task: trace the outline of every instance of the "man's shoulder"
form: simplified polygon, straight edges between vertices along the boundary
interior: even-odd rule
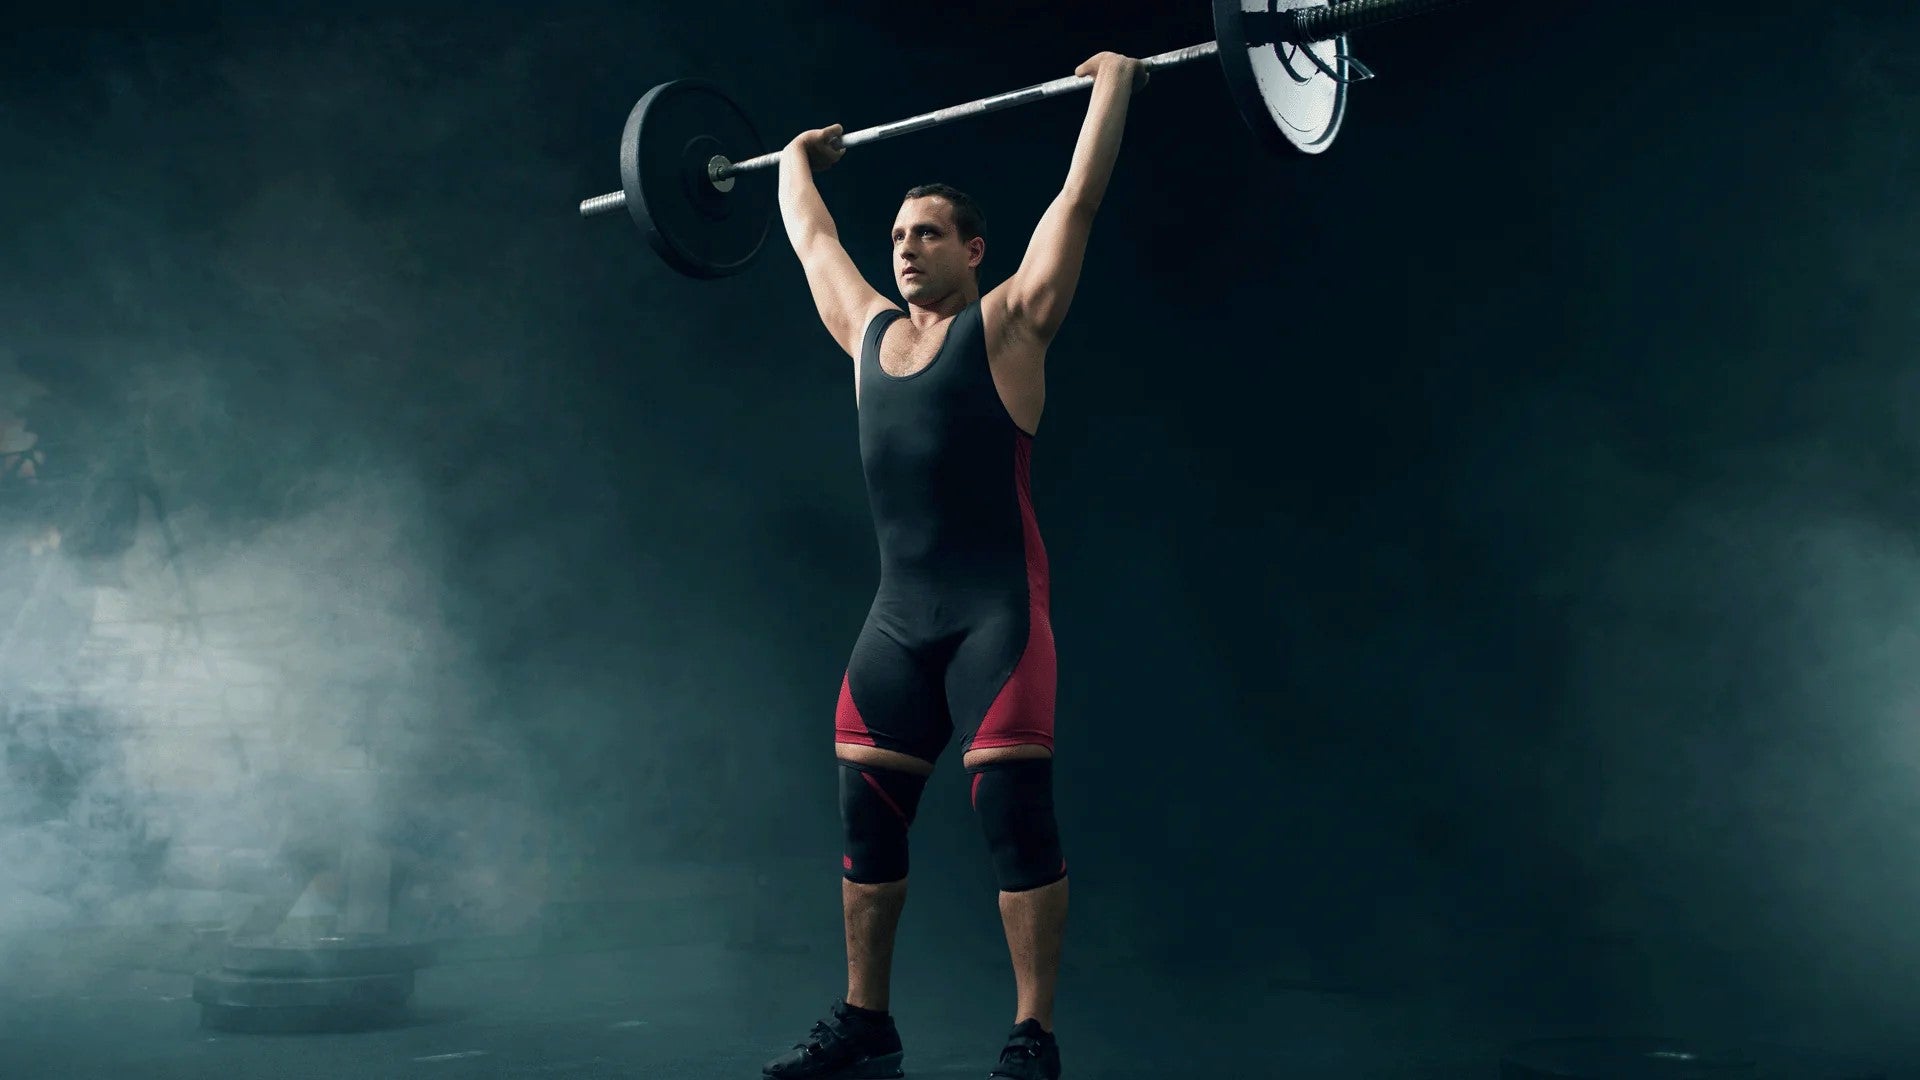
[[[899,316],[905,314],[900,305],[877,295],[865,308],[860,318],[860,325],[863,336],[874,328],[876,321],[887,315]]]

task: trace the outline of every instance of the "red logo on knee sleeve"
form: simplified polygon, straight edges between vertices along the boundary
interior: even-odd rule
[[[843,854],[843,870],[850,870],[854,867],[852,861],[849,855]]]

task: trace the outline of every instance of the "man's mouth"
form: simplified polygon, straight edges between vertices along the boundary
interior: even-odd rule
[[[907,268],[902,271],[902,277],[912,277],[921,275],[923,272],[913,268]]]

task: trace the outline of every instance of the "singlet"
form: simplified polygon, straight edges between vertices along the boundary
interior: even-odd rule
[[[1046,557],[1032,509],[1030,489],[1031,436],[1013,422],[993,382],[979,302],[975,301],[953,316],[939,351],[927,366],[905,377],[887,374],[880,366],[880,343],[888,327],[907,313],[893,308],[876,314],[865,331],[860,350],[858,424],[862,467],[879,550],[882,592],[896,588],[994,596],[1026,606],[1030,589],[1046,589]]]

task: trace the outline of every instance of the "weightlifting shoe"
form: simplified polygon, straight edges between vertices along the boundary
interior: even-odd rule
[[[842,1000],[836,1000],[827,1019],[815,1022],[806,1041],[796,1043],[790,1052],[764,1065],[763,1074],[771,1080],[880,1080],[905,1076],[901,1068],[903,1057],[902,1043],[891,1015],[856,1012]]]
[[[1043,1030],[1037,1020],[1029,1018],[1014,1027],[995,1067],[989,1074],[989,1078],[1009,1078],[1013,1080],[1058,1080],[1061,1073],[1059,1048],[1054,1035]]]

